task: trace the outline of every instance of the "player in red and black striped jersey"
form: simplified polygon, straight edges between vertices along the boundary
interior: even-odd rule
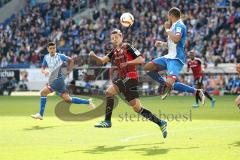
[[[202,63],[201,59],[195,57],[194,52],[195,51],[190,51],[189,54],[190,59],[188,60],[187,65],[187,69],[188,73],[190,68],[191,69],[193,73],[194,79],[194,84],[195,84],[197,89],[201,89],[203,88],[203,84],[204,72],[202,66],[203,63]],[[216,103],[215,99],[213,99],[207,91],[204,91],[204,95],[211,101],[211,106],[214,107],[215,105],[215,101]],[[195,105],[194,103],[193,106],[194,107],[199,107],[199,106],[198,102],[199,98],[197,94],[195,95],[196,101]],[[207,66],[207,64],[204,64],[204,68],[208,67]]]
[[[111,32],[111,41],[113,45],[113,49],[110,53],[103,57],[97,57],[92,50],[89,55],[92,59],[103,64],[111,61],[115,64],[118,69],[118,78],[113,83],[106,91],[106,98],[107,100],[106,105],[106,109],[105,120],[95,125],[95,127],[103,128],[107,128],[111,127],[111,119],[114,103],[114,96],[121,92],[132,107],[134,111],[138,113],[149,120],[157,124],[160,128],[163,134],[163,137],[166,138],[167,134],[167,122],[158,118],[149,111],[142,106],[140,101],[139,96],[137,89],[138,83],[138,78],[137,65],[141,64],[145,61],[140,52],[131,45],[127,43],[123,43],[123,36],[120,30],[116,29]]]

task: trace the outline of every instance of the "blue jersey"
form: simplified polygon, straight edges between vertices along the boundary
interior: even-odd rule
[[[187,37],[187,31],[186,27],[182,21],[181,19],[172,24],[172,25],[170,29],[172,33],[174,33],[176,35],[181,35],[181,38],[179,42],[178,43],[174,43],[168,36],[168,54],[164,56],[165,58],[172,59],[178,59],[184,64],[186,61],[185,48],[185,44]]]
[[[47,67],[49,70],[50,75],[49,77],[49,81],[50,85],[54,80],[61,78],[65,78],[63,72],[63,64],[67,62],[67,61],[71,58],[63,54],[57,53],[53,56],[52,56],[49,54],[45,55],[42,63],[42,67]]]

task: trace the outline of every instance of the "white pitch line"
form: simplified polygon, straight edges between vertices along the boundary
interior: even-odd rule
[[[205,127],[204,127],[192,129],[186,129],[188,130],[184,129],[174,130],[170,131],[171,133],[182,132],[196,131],[210,129],[225,128],[240,127],[240,125],[227,125],[223,126],[219,126]],[[137,139],[144,137],[152,136],[156,135],[160,135],[162,133],[157,132],[159,133],[150,133],[138,135],[128,137],[120,139],[121,142],[126,142]]]

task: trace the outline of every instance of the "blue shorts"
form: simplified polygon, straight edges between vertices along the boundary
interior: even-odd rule
[[[60,96],[64,93],[69,91],[67,89],[63,78],[60,78],[55,80],[51,83],[53,84],[50,84],[47,86],[51,92],[55,92],[53,91],[58,92],[56,93]]]
[[[160,58],[157,58],[151,61],[155,64],[159,66],[160,70],[167,70],[167,74],[170,76],[174,76],[178,77],[180,72],[182,69],[184,65],[179,59],[171,59],[163,57],[158,57]]]

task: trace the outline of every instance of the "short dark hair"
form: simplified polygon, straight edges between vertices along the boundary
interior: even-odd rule
[[[54,42],[49,42],[47,45],[47,47],[54,46],[57,44]]]
[[[111,33],[112,34],[117,34],[122,35],[122,32],[118,29],[113,29]]]
[[[181,17],[181,12],[179,8],[175,7],[174,7],[170,9],[168,13],[169,15],[173,15],[174,17],[179,18]]]

